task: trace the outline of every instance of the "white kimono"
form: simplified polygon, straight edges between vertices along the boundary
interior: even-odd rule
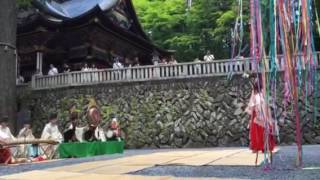
[[[12,134],[9,128],[10,127],[2,127],[0,124],[0,139],[4,141],[11,141],[16,139]]]
[[[95,135],[96,139],[100,140],[101,142],[105,142],[106,141],[106,137],[104,132],[103,129],[98,126],[95,130]]]
[[[29,158],[29,157],[34,155],[33,149],[31,144],[26,144],[18,146],[16,157],[25,158]],[[24,128],[21,129],[17,137],[17,139],[22,140],[32,140],[36,138],[34,136],[31,129],[28,129],[24,127]]]
[[[75,127],[75,135],[76,139],[80,142],[81,142],[85,141],[83,139],[84,132],[86,128],[87,127]],[[69,130],[73,129],[73,124],[70,124],[68,128],[66,129]]]
[[[4,127],[0,125],[0,140],[5,142],[9,142],[15,140],[17,139],[12,135],[12,134],[9,128],[10,127]],[[13,147],[11,148],[10,149],[11,153],[14,157],[17,151],[17,148]]]
[[[52,123],[47,123],[44,128],[42,132],[41,139],[46,139],[55,140],[59,142],[60,144],[63,140],[63,137],[59,130],[57,125],[53,125]]]
[[[42,133],[41,138],[42,139],[54,140],[60,143],[64,142],[63,141],[63,137],[58,128],[58,126],[51,123],[47,123],[44,128]],[[56,156],[57,156],[57,152],[56,151],[58,147],[57,145],[41,145],[41,150],[46,152],[43,152],[46,157],[45,158],[51,159]]]

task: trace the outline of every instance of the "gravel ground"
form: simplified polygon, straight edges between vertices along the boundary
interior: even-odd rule
[[[178,177],[211,177],[227,179],[284,179],[288,179],[292,180],[296,179],[307,180],[320,180],[320,146],[303,146],[303,160],[304,164],[302,169],[295,168],[296,152],[296,146],[285,147],[281,147],[281,149],[274,157],[274,163],[271,168],[267,169],[264,167],[235,166],[203,166],[199,167],[193,166],[158,166],[131,173],[137,175],[162,176],[168,175]]]
[[[320,145],[316,145],[312,146],[304,146],[303,148],[304,168],[298,169],[294,167],[296,155],[296,146],[281,147],[280,151],[274,156],[274,163],[270,170],[266,170],[262,167],[236,166],[203,166],[199,167],[191,166],[158,166],[131,173],[137,175],[162,176],[168,175],[182,178],[187,177],[213,177],[227,179],[302,179],[320,179]],[[156,149],[152,150],[126,150],[124,154],[120,154],[92,157],[88,158],[68,159],[60,160],[49,162],[4,166],[0,166],[0,176],[5,175],[34,170],[40,170],[50,168],[95,161],[107,160],[136,155],[158,152],[173,151],[177,150],[181,151],[182,149]],[[184,150],[190,150],[189,148]]]

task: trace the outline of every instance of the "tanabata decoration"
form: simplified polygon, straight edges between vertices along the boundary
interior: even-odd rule
[[[260,81],[265,100],[276,112],[277,106],[276,101],[279,101],[277,81],[284,82],[282,101],[286,107],[291,106],[293,110],[292,113],[295,123],[296,135],[296,143],[298,148],[296,165],[302,167],[302,139],[301,124],[306,120],[301,118],[302,106],[308,107],[309,111],[313,111],[313,118],[315,123],[317,119],[318,103],[318,80],[317,69],[319,58],[315,50],[315,32],[320,35],[320,28],[318,14],[316,9],[318,4],[313,0],[272,0],[268,1],[256,0],[250,0],[250,54],[254,73],[259,73],[262,77]],[[268,137],[269,130],[265,130],[265,137]],[[266,144],[264,152],[268,152],[268,147]],[[232,50],[232,57],[235,53],[234,47]],[[238,32],[237,27],[236,25],[235,32]],[[269,118],[267,114],[263,118]],[[236,24],[239,22],[240,16]]]

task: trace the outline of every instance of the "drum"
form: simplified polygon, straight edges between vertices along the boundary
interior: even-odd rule
[[[92,107],[94,108],[90,108],[88,112],[89,120],[90,120],[90,124],[92,124],[94,126],[98,126],[100,124],[101,120],[101,115],[99,111],[96,107]]]

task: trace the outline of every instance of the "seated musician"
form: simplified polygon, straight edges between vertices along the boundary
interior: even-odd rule
[[[17,156],[23,158],[37,157],[38,155],[38,146],[36,145],[30,144],[26,144],[24,145],[20,145],[18,149]],[[17,137],[18,140],[34,140],[35,138],[32,132],[31,125],[29,122],[25,122],[23,127],[19,132],[18,136]]]
[[[42,132],[41,139],[55,140],[56,141],[60,143],[63,141],[63,137],[58,128],[58,122],[57,115],[58,114],[54,113],[49,116],[49,123],[46,124]],[[45,152],[43,152],[44,154],[43,158],[45,159],[49,158],[50,159],[56,156],[56,151],[58,147],[57,145],[41,145]]]
[[[111,122],[110,126],[109,127],[109,131],[108,129],[107,136],[108,140],[116,140],[121,141],[120,131],[120,127],[118,122],[116,118],[114,117]]]
[[[75,112],[71,112],[70,118],[70,122],[68,123],[66,127],[67,127],[63,134],[64,138],[64,142],[68,143],[69,142],[83,142],[83,134],[85,127],[79,127],[79,122],[78,113],[74,111]]]
[[[3,117],[0,123],[0,145],[4,145],[7,143],[16,139],[12,134],[8,126],[8,117],[6,116],[4,117]],[[16,150],[13,148],[1,148],[0,146],[0,163],[9,164],[9,163],[13,163],[15,162],[15,158],[13,156]]]
[[[4,133],[5,135],[6,133],[7,138],[5,139],[10,140],[15,140],[16,138],[12,135],[11,131],[8,126],[8,117],[7,116],[3,117],[3,118],[0,124],[0,132]]]
[[[106,140],[106,138],[103,130],[99,125],[101,121],[101,115],[97,105],[94,99],[91,99],[89,104],[88,107],[87,115],[90,123],[90,125],[88,129],[84,134],[84,136],[85,140],[90,142],[95,141],[100,141],[105,142]]]

